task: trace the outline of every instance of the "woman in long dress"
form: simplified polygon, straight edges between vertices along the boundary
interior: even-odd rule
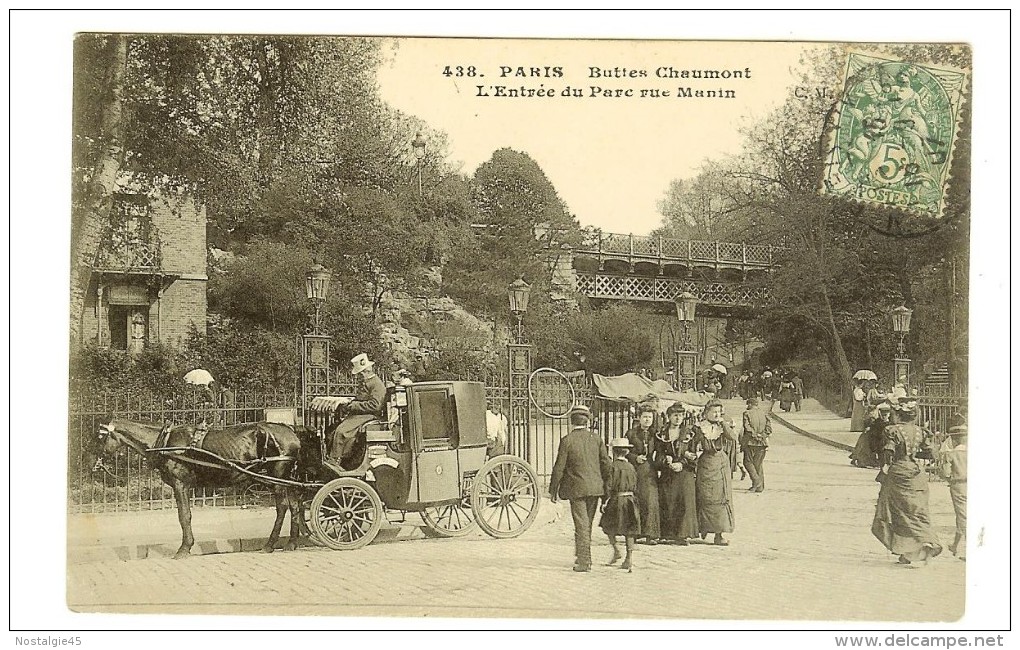
[[[668,423],[656,436],[653,454],[653,463],[660,471],[659,482],[660,524],[663,538],[686,546],[689,539],[698,537],[699,533],[696,503],[695,471],[697,460],[693,426],[684,422],[685,411],[680,404],[675,404],[667,410]]]
[[[919,565],[942,552],[942,546],[931,525],[929,511],[929,489],[927,473],[915,460],[926,445],[923,430],[914,423],[916,401],[905,401],[893,406],[894,423],[884,428],[884,443],[880,452],[882,466],[878,478],[881,485],[871,532],[897,557],[901,564]]]
[[[661,536],[659,495],[657,473],[651,461],[653,450],[655,411],[650,405],[640,408],[638,424],[627,432],[626,437],[633,447],[627,457],[634,467],[637,475],[637,487],[636,492],[640,510],[641,530],[639,537],[644,538],[645,542],[654,546]]]
[[[696,504],[700,534],[703,538],[709,533],[714,533],[714,544],[724,546],[730,543],[723,538],[723,533],[733,532],[735,525],[732,496],[732,479],[730,459],[730,451],[738,447],[738,437],[732,422],[724,418],[722,402],[711,399],[704,409],[704,419],[695,426],[694,442],[699,453],[696,469]]]
[[[865,425],[865,416],[867,412],[866,403],[866,393],[860,380],[855,380],[855,384],[852,395],[852,403],[850,431],[855,432],[863,432]]]

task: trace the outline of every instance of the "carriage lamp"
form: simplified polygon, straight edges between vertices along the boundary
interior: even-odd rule
[[[910,383],[911,360],[906,356],[905,339],[910,330],[912,310],[903,305],[891,310],[892,325],[894,333],[899,335],[897,350],[897,356],[894,360],[894,383],[902,383],[904,387],[908,387]]]
[[[691,324],[695,321],[695,315],[698,302],[698,298],[691,293],[685,291],[675,298],[675,306],[677,318],[681,326],[680,336],[678,341],[679,346],[675,351],[675,369],[673,377],[677,390],[693,389],[696,387],[696,353],[693,349],[690,333]]]
[[[316,263],[306,274],[306,296],[313,304],[315,309],[314,326],[314,332],[318,335],[320,327],[321,309],[328,295],[329,286],[331,279],[331,272],[320,264]]]
[[[531,287],[523,278],[522,275],[508,287],[508,294],[510,310],[517,320],[517,337],[519,341],[523,338],[522,322],[523,316],[527,311]]]
[[[426,142],[422,137],[420,132],[417,132],[414,139],[411,144],[417,163],[417,178],[418,182],[419,198],[422,196],[422,169],[424,158],[426,154]]]

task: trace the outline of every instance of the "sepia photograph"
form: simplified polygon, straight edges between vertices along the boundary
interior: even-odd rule
[[[1009,530],[995,501],[1008,502],[1007,456],[992,479],[993,420],[1008,418],[1008,363],[986,375],[988,346],[970,324],[991,314],[974,294],[975,259],[990,256],[972,236],[991,215],[972,216],[975,127],[987,98],[974,91],[982,45],[970,32],[883,31],[834,39],[825,33],[653,36],[514,33],[344,27],[342,11],[318,26],[304,14],[275,29],[271,16],[256,29],[226,29],[196,13],[192,29],[80,21],[66,35],[67,153],[48,174],[62,202],[43,227],[62,234],[46,255],[69,261],[52,292],[56,372],[54,431],[54,488],[67,574],[52,586],[63,627],[224,629],[262,627],[416,629],[437,621],[454,629],[681,629],[951,629],[976,619],[989,593],[1008,593],[1008,571],[986,573],[979,591],[971,567],[1009,566]],[[968,434],[974,385],[984,390],[978,421],[978,506],[968,505]],[[870,639],[829,635],[823,645],[865,644]]]

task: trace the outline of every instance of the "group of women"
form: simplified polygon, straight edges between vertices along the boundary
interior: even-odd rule
[[[724,417],[722,402],[713,399],[705,406],[700,420],[689,418],[681,404],[675,404],[666,411],[666,422],[656,427],[657,414],[653,406],[645,406],[640,409],[638,423],[626,435],[632,447],[627,459],[635,466],[637,477],[636,493],[641,517],[641,530],[638,536],[647,544],[668,543],[687,545],[690,540],[714,534],[713,544],[725,546],[729,544],[722,535],[733,531],[735,525],[732,498],[732,476],[737,464],[738,435],[732,422]]]

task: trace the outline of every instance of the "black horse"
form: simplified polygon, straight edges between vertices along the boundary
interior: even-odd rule
[[[150,464],[158,470],[163,481],[173,489],[182,531],[182,543],[174,557],[178,560],[188,556],[194,543],[191,521],[191,489],[198,487],[220,488],[241,483],[250,477],[243,472],[223,467],[214,457],[189,449],[179,455],[149,451],[154,447],[187,448],[195,442],[196,425],[182,425],[165,430],[159,426],[122,419],[110,419],[100,424],[98,433],[103,453],[111,454],[123,445],[129,446],[147,458]],[[197,446],[239,466],[269,477],[288,479],[292,477],[301,453],[301,439],[292,427],[277,423],[259,422],[208,430]],[[303,505],[300,488],[282,485],[272,485],[276,508],[276,521],[263,551],[269,553],[274,551],[288,508],[291,516],[290,538],[283,549],[295,550],[301,532],[307,532],[302,515]],[[200,462],[212,463],[220,466],[204,465]]]

